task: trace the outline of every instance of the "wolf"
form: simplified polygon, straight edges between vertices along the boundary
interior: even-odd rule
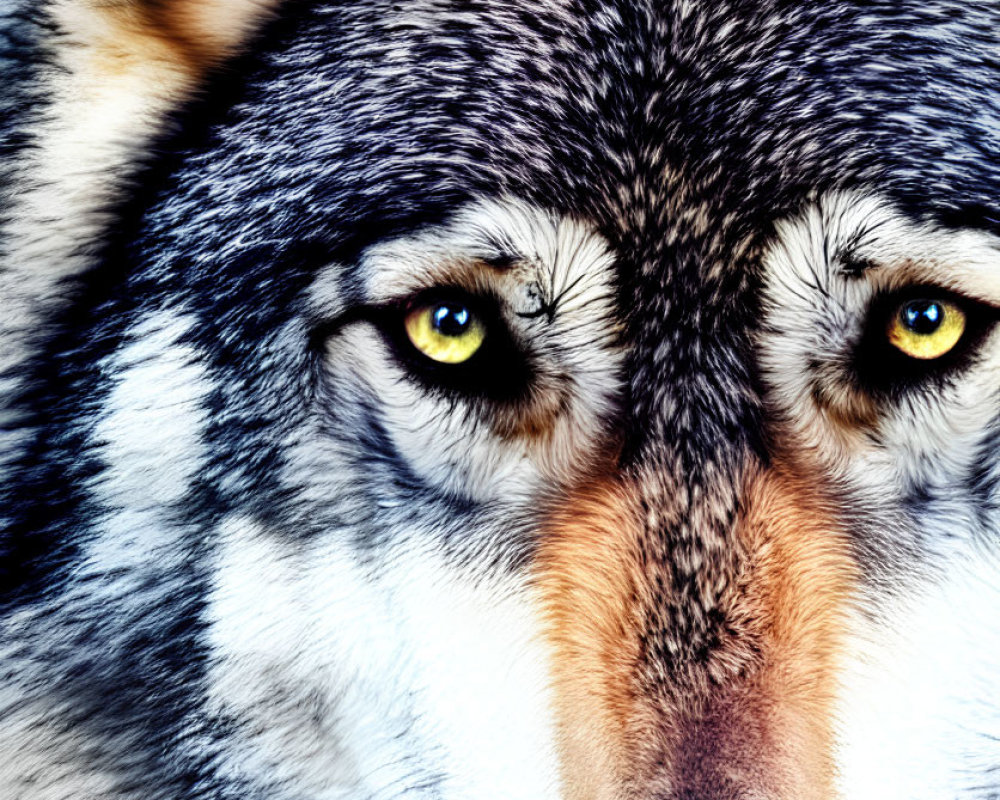
[[[23,800],[984,800],[1000,795],[1000,5],[943,0],[349,0],[6,0],[0,8],[0,255],[0,798]]]

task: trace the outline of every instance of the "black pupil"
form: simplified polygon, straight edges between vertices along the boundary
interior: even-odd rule
[[[903,323],[913,332],[922,335],[928,335],[934,333],[941,325],[944,315],[944,310],[940,304],[934,301],[922,300],[913,300],[902,307],[901,314]]]
[[[470,315],[468,309],[462,306],[447,304],[438,304],[432,311],[433,327],[444,336],[455,337],[462,335],[469,327]]]

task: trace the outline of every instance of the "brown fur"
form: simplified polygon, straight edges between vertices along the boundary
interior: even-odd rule
[[[759,608],[766,667],[750,681],[749,690],[770,708],[769,722],[785,764],[796,767],[782,769],[783,798],[831,797],[833,773],[832,745],[832,717],[838,664],[848,602],[856,575],[844,536],[840,533],[829,504],[804,481],[774,469],[755,480],[746,493],[748,513],[739,530],[747,551],[752,554],[751,596]]]
[[[748,477],[743,494],[745,514],[735,522],[735,532],[745,554],[731,583],[721,594],[720,610],[730,622],[731,639],[718,642],[714,653],[680,671],[654,662],[644,643],[670,590],[666,565],[650,564],[641,538],[657,535],[647,531],[642,514],[641,484],[589,486],[555,510],[542,550],[538,577],[555,664],[553,679],[566,797],[572,800],[599,800],[664,793],[681,796],[735,797],[746,790],[770,798],[822,798],[830,796],[833,775],[831,717],[843,610],[852,584],[852,565],[827,505],[804,484],[777,469]]]
[[[624,488],[609,484],[588,487],[561,506],[553,516],[538,562],[540,569],[539,585],[546,614],[546,630],[553,647],[555,700],[562,771],[566,800],[601,800],[620,797],[629,754],[625,733],[634,726],[643,709],[632,691],[632,679],[640,656],[637,598],[641,588],[636,547],[642,528],[635,503]]]
[[[233,55],[259,25],[278,5],[279,0],[119,0],[115,2],[86,2],[82,0],[64,0],[53,5],[54,12],[69,35],[93,49],[111,72],[155,61],[167,70],[184,74],[194,80],[207,68]]]

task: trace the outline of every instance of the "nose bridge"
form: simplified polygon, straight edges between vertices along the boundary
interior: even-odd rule
[[[831,796],[831,713],[842,616],[852,581],[851,561],[826,502],[780,467],[749,463],[736,473],[716,476],[717,489],[679,485],[680,475],[665,475],[663,466],[632,471],[627,478],[583,487],[552,513],[540,555],[538,578],[553,655],[553,677],[566,798],[576,800],[631,798],[722,800],[760,796],[774,800]]]

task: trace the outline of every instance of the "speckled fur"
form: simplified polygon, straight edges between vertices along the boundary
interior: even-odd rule
[[[1000,12],[989,3],[917,2],[412,2],[17,2],[0,12],[0,64],[16,101],[0,98],[0,249],[4,315],[0,325],[0,796],[16,799],[523,800],[986,800],[1000,795],[1000,311]],[[879,355],[881,300],[915,285],[965,299],[977,324],[964,355],[914,377]],[[429,366],[405,344],[399,309],[443,288],[475,297],[491,321],[489,361],[463,373]]]

